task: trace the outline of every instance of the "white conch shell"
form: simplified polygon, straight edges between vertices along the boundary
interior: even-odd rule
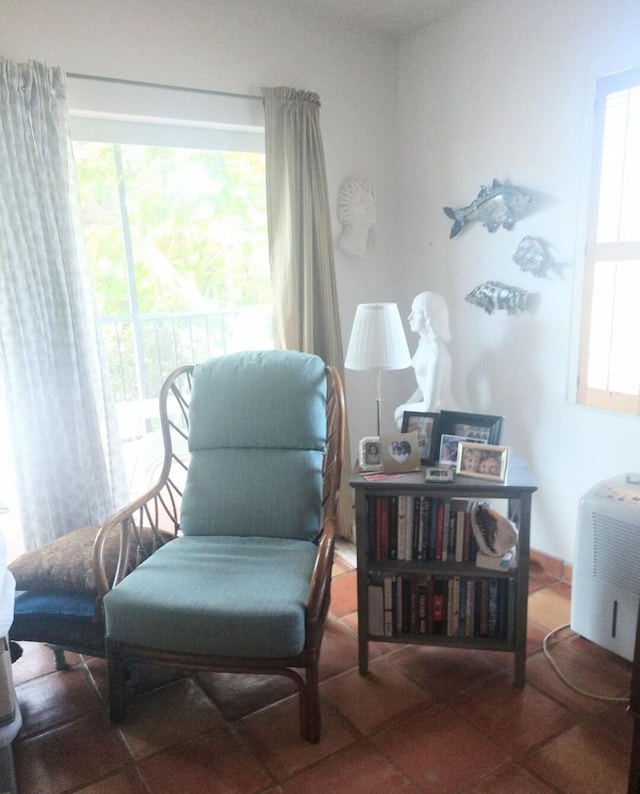
[[[471,512],[471,524],[474,535],[480,549],[485,554],[491,556],[501,556],[514,547],[517,541],[518,534],[515,525],[509,520],[483,503],[478,503]]]

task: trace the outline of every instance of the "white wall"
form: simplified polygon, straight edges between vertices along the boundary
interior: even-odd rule
[[[318,92],[322,105],[320,115],[336,241],[340,230],[335,213],[336,194],[343,180],[355,174],[370,179],[377,193],[378,215],[375,249],[365,260],[349,257],[336,248],[336,268],[345,351],[357,302],[397,299],[400,285],[388,263],[394,261],[396,246],[396,208],[394,163],[396,116],[397,45],[385,37],[346,28],[298,9],[296,3],[265,0],[75,0],[2,0],[0,7],[0,55],[17,61],[36,60],[74,72],[259,95],[259,87],[284,85]],[[370,373],[345,373],[352,442],[375,430],[375,385]],[[73,107],[73,87],[70,83],[69,100]]]
[[[336,266],[345,348],[357,302],[396,300],[405,318],[414,294],[430,288],[446,296],[452,316],[455,393],[463,409],[505,416],[504,442],[528,459],[541,487],[534,500],[533,547],[568,561],[572,559],[577,498],[597,480],[640,467],[640,421],[577,407],[570,399],[569,376],[576,352],[571,332],[579,290],[589,133],[585,117],[594,75],[604,66],[640,57],[640,4],[632,0],[484,0],[395,44],[386,38],[346,28],[300,10],[294,0],[50,0],[4,0],[0,5],[0,55],[17,60],[39,59],[71,71],[256,94],[261,85],[287,85],[319,92],[322,103],[321,118],[331,202],[344,178],[355,174],[372,179],[378,198],[377,246],[364,261],[336,252]],[[449,241],[450,222],[442,212],[443,205],[464,206],[495,176],[536,192],[538,208],[512,230],[490,234],[478,225]],[[522,317],[488,316],[463,300],[472,287],[491,278],[531,290],[533,310]],[[346,372],[352,447],[375,427],[374,378],[369,373]],[[548,279],[540,280],[521,273],[510,257],[525,233],[548,240],[557,266]],[[388,425],[393,409],[415,389],[411,370],[383,375],[383,410]],[[411,349],[417,340],[408,332]]]
[[[504,442],[528,460],[540,484],[534,503],[532,546],[562,559],[572,560],[577,500],[594,482],[627,471],[640,470],[640,420],[577,407],[573,402],[569,374],[575,363],[574,306],[579,299],[590,132],[586,119],[595,75],[601,70],[640,61],[640,4],[635,0],[486,0],[401,41],[399,80],[401,233],[399,241],[406,269],[403,304],[408,308],[412,296],[425,289],[441,292],[447,299],[452,319],[455,396],[466,410],[505,416]],[[450,241],[451,222],[443,213],[442,206],[467,206],[494,177],[535,192],[537,208],[510,231],[501,229],[493,235],[478,223]],[[465,294],[485,280],[496,280],[531,290],[533,310],[516,318],[499,311],[491,316],[465,302]],[[540,236],[549,243],[557,267],[544,281],[521,272],[511,257],[523,235]]]

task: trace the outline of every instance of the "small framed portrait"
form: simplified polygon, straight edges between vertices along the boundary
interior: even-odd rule
[[[383,467],[384,473],[419,471],[420,467],[419,444],[417,432],[411,432],[392,435],[381,435],[381,444]]]
[[[440,434],[449,434],[464,437],[479,443],[499,445],[501,441],[503,417],[460,412],[456,412],[444,410],[440,412],[439,429]]]
[[[420,460],[421,464],[425,466],[430,466],[435,462],[438,450],[437,446],[438,436],[438,429],[439,413],[429,413],[405,411],[403,415],[402,428],[402,433],[412,432],[416,432],[418,437]]]
[[[450,467],[455,469],[456,465],[459,445],[461,442],[471,440],[464,437],[451,434],[442,434],[440,437],[439,460],[439,466],[444,467]]]
[[[383,466],[380,436],[362,438],[359,443],[359,467],[362,471],[379,472],[383,471]]]
[[[504,482],[507,472],[509,448],[463,440],[458,446],[457,452],[456,473],[464,476],[500,482]]]

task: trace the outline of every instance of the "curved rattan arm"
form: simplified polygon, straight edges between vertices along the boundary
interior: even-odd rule
[[[177,368],[169,375],[162,386],[159,398],[159,407],[164,453],[162,469],[157,482],[151,489],[109,518],[99,530],[93,548],[93,564],[99,595],[103,596],[144,558],[166,542],[168,537],[177,533],[182,492],[179,474],[186,472],[186,464],[178,455],[175,442],[178,436],[186,442],[188,427],[188,415],[193,365],[186,365]],[[108,539],[114,531],[119,532],[119,552],[115,572],[111,577],[107,574],[105,549]]]
[[[318,552],[309,589],[306,608],[307,640],[307,647],[315,647],[319,642],[328,607],[337,521],[337,510],[340,488],[344,449],[345,416],[344,393],[341,379],[335,367],[327,367],[327,445],[323,465],[323,522],[319,539]]]

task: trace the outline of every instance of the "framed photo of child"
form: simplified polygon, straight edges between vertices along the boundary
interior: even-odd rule
[[[434,413],[404,411],[401,431],[404,433],[411,432],[416,432],[418,436],[420,460],[422,465],[430,466],[435,462],[438,450],[438,440],[439,436],[438,427],[439,413]]]
[[[376,436],[362,438],[359,443],[359,469],[366,472],[382,472],[383,466],[380,437]]]
[[[419,443],[417,432],[410,432],[391,435],[381,435],[381,442],[383,469],[385,473],[420,471]]]
[[[457,450],[456,473],[463,476],[500,482],[504,482],[507,472],[509,448],[493,445],[468,441],[460,441]]]

